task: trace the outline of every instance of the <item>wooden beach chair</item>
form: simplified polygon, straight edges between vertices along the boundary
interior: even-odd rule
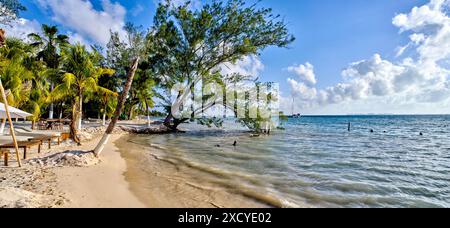
[[[57,142],[59,146],[60,144],[60,137],[56,136],[51,136],[39,135],[41,136],[36,136],[30,139],[27,140],[30,141],[40,141],[42,146],[44,142],[48,142],[48,149],[51,149],[53,139],[57,139]]]
[[[8,164],[9,162],[9,150],[0,150],[0,159],[4,159],[4,166],[8,167],[6,166],[10,165]]]
[[[37,124],[38,131],[39,130],[47,130],[47,123],[44,121],[39,121]]]
[[[27,154],[28,150],[35,146],[39,147],[38,148],[38,153],[42,152],[41,151],[41,141],[29,141],[25,142],[17,142],[18,146],[19,149],[23,149],[24,150],[24,154],[23,159],[27,159]],[[7,149],[14,149],[15,147],[14,143],[9,143],[11,144],[6,144],[0,145],[0,151],[4,151]]]
[[[27,140],[33,140],[48,141],[49,145],[49,149],[51,149],[51,144],[53,140],[57,140],[57,143],[59,146],[62,140],[62,133],[58,132],[45,131],[29,131],[25,129],[21,128],[17,128],[15,129],[16,135],[21,136],[29,137],[31,138]]]

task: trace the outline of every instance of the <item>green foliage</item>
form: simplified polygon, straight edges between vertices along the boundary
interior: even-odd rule
[[[17,18],[20,12],[26,10],[26,8],[17,0],[0,0],[0,24],[9,24],[9,23]]]
[[[143,57],[145,54],[146,48],[145,50],[146,35],[142,27],[136,26],[128,22],[124,28],[126,32],[126,40],[121,40],[118,33],[112,32],[110,40],[107,46],[106,66],[116,69],[116,73],[110,80],[116,83],[105,82],[110,86],[121,89],[125,81],[130,63],[138,56]],[[150,109],[154,107],[154,103],[153,99],[155,92],[155,83],[152,72],[147,70],[148,68],[148,62],[144,61],[140,65],[134,78],[132,86],[129,93],[129,97],[125,105],[125,114],[127,119],[131,119],[134,114],[144,114],[148,113]]]
[[[98,52],[94,51],[90,52],[86,50],[86,47],[80,44],[71,45],[64,49],[62,53],[62,70],[65,72],[61,83],[57,85],[51,93],[51,100],[54,101],[65,100],[69,99],[72,109],[72,114],[71,133],[75,141],[77,141],[76,134],[77,129],[75,126],[75,121],[82,119],[83,109],[83,103],[87,102],[94,97],[94,94],[101,94],[101,97],[111,97],[116,95],[116,93],[108,89],[98,85],[99,79],[104,76],[110,76],[114,74],[114,70],[100,67],[99,62],[101,59]]]
[[[212,128],[214,126],[218,128],[221,128],[223,125],[223,120],[219,118],[215,118],[215,117],[213,118],[201,118],[197,119],[197,123],[201,125],[207,126],[208,128]]]
[[[7,98],[10,105],[17,107],[22,108],[26,111],[33,114],[32,120],[37,121],[48,104],[46,103],[49,93],[49,86],[47,82],[48,72],[40,61],[34,57],[34,48],[26,43],[18,39],[7,39],[6,44],[0,51],[0,73],[2,76],[2,80],[7,91],[8,95]]]
[[[90,52],[82,44],[70,45],[68,36],[59,33],[56,26],[42,25],[42,34],[29,34],[30,44],[16,39],[9,39],[0,51],[0,73],[8,93],[8,100],[14,105],[34,114],[33,120],[38,120],[43,113],[47,112],[50,103],[57,102],[68,104],[82,112],[82,102],[90,102],[101,113],[111,115],[117,102],[116,98],[122,89],[131,63],[137,56],[142,57],[125,106],[125,113],[122,117],[131,118],[132,114],[157,115],[162,114],[150,110],[157,105],[153,98],[158,97],[167,112],[195,97],[188,95],[201,83],[205,84],[213,82],[227,90],[229,86],[255,79],[247,75],[233,74],[225,76],[220,69],[226,64],[233,64],[245,57],[260,54],[262,50],[270,46],[287,47],[294,39],[281,17],[272,13],[271,9],[259,7],[257,3],[249,6],[242,0],[213,0],[206,3],[199,9],[193,9],[187,5],[174,6],[173,1],[167,0],[158,5],[153,24],[148,30],[130,23],[125,24],[125,39],[118,33],[111,32],[111,38],[105,49],[95,45]],[[17,0],[0,0],[2,7],[0,13],[0,23],[12,22],[24,8]],[[200,109],[192,110],[196,113],[202,113],[222,102],[215,94],[202,95],[200,99],[204,104]],[[196,122],[208,126],[222,127],[223,121],[219,118],[200,118]],[[261,129],[261,124],[268,119],[256,119],[243,118],[242,123],[252,129]],[[175,100],[168,94],[174,84],[182,84],[186,87],[180,92]],[[225,108],[236,111],[236,103],[246,103],[245,99],[235,102],[227,101]],[[177,120],[171,117],[168,122],[179,124],[190,119]]]
[[[65,72],[62,79],[62,83],[56,86],[54,91],[52,91],[52,99],[55,100],[65,99],[67,97],[82,99],[83,96],[89,97],[89,95],[96,92],[113,95],[115,93],[98,85],[99,78],[103,76],[109,76],[114,74],[114,70],[105,68],[99,67],[97,61],[99,61],[98,54],[96,51],[88,52],[84,46],[79,44],[75,45],[71,45],[63,50],[62,55],[62,64],[64,72]]]
[[[162,89],[169,90],[176,84],[183,84],[187,85],[176,101],[164,99],[165,110],[169,110],[190,99],[188,94],[198,83],[213,81],[225,86],[248,79],[248,75],[222,75],[219,68],[226,63],[235,63],[246,56],[257,55],[263,50],[270,46],[285,47],[295,40],[289,33],[286,25],[279,15],[274,15],[271,9],[260,8],[256,5],[247,6],[243,0],[229,0],[225,2],[213,0],[209,3],[205,3],[201,9],[197,10],[191,9],[188,4],[177,7],[173,6],[171,0],[159,4],[154,20],[154,25],[147,37],[147,60],[150,64],[150,68]],[[213,107],[207,104],[205,110],[196,110],[200,112]]]
[[[28,34],[29,39],[32,40],[31,46],[38,48],[37,58],[42,60],[46,63],[47,67],[53,69],[57,69],[60,65],[60,53],[61,49],[69,45],[69,37],[65,35],[58,34],[58,30],[56,26],[49,26],[43,23],[42,30],[43,36],[35,33]]]

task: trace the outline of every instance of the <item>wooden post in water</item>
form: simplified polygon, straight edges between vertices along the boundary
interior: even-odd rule
[[[348,130],[350,133],[351,129],[351,122],[348,122]]]
[[[4,102],[5,110],[10,126],[10,133],[12,137],[16,154],[16,157],[18,164],[19,167],[22,167],[21,160],[20,158],[18,144],[16,138],[14,127],[9,110],[8,105],[8,103],[6,95],[1,79],[0,80],[0,91]]]

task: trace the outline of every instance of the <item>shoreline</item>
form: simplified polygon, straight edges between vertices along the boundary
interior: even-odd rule
[[[88,151],[95,147],[101,136],[102,129],[88,128],[82,133],[88,135],[83,141],[83,146],[78,146],[68,141],[38,155],[36,151],[30,151],[31,159],[27,160],[24,168],[15,168],[14,163],[9,167],[1,167],[0,180],[0,207],[89,208],[261,208],[280,207],[276,202],[261,196],[256,196],[242,191],[206,181],[203,177],[204,173],[198,172],[194,169],[182,164],[173,163],[169,160],[165,160],[162,152],[157,147],[147,148],[127,140],[134,135],[119,131],[113,134],[99,160],[91,154],[76,154],[82,151]],[[58,155],[75,154],[75,160]]]
[[[271,206],[255,199],[250,198],[238,193],[233,193],[218,185],[213,185],[203,182],[201,178],[197,178],[189,173],[186,167],[182,167],[163,159],[156,148],[152,148],[152,151],[147,151],[141,146],[128,141],[127,139],[132,136],[124,135],[113,143],[119,148],[119,150],[128,167],[124,174],[125,178],[130,185],[130,190],[143,202],[149,207],[156,208],[258,208],[267,208]]]

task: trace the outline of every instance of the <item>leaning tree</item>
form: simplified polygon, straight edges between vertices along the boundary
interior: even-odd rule
[[[209,82],[213,82],[225,86],[238,83],[246,79],[246,75],[227,75],[220,71],[227,64],[233,64],[245,57],[256,55],[269,46],[286,47],[295,39],[289,32],[286,24],[280,16],[272,13],[272,9],[259,7],[257,3],[248,6],[243,0],[214,1],[203,5],[201,9],[193,9],[188,3],[177,7],[173,5],[171,0],[159,4],[154,20],[154,24],[147,38],[148,58],[152,71],[167,95],[174,85],[184,85],[174,97],[162,96],[168,114],[163,124],[172,131],[177,131],[177,127],[182,123],[192,119],[196,113],[204,113],[219,103],[220,98],[211,101],[211,94],[201,96],[200,100],[209,104],[203,104],[198,109],[191,107],[192,118],[177,117],[172,114],[171,110],[178,110],[190,101],[196,99],[192,93],[197,86]],[[233,104],[226,108],[232,108]]]

